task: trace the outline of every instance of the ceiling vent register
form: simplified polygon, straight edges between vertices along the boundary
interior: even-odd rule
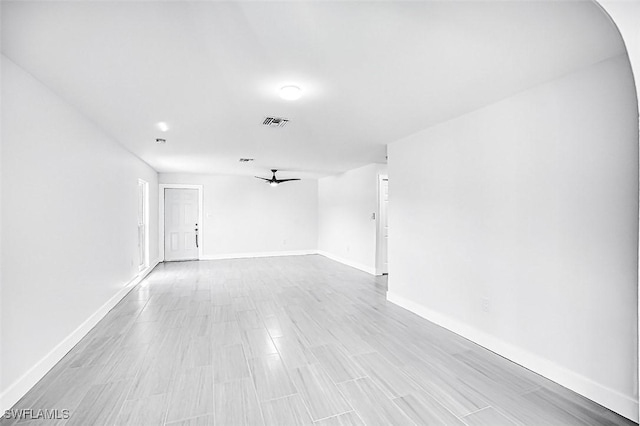
[[[289,121],[288,119],[279,117],[266,117],[262,123],[264,126],[281,128],[285,126]]]

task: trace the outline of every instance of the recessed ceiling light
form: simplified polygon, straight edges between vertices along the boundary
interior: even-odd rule
[[[161,132],[167,132],[169,128],[166,122],[158,122],[157,125]]]
[[[300,98],[302,93],[301,94],[301,90],[298,86],[290,85],[286,85],[288,86],[283,86],[280,90],[280,96],[282,99],[289,100],[296,100]]]

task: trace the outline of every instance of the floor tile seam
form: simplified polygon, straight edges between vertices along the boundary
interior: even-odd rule
[[[381,387],[383,386],[378,385],[377,381],[374,379],[367,373],[366,377],[370,379],[383,393],[384,395],[393,400],[393,399],[404,396],[412,392],[405,393],[404,395],[388,396],[386,391]],[[416,390],[420,390],[420,385],[412,379],[410,375],[405,372],[401,369],[396,367],[398,371],[403,375],[401,376],[407,378]],[[373,350],[375,351],[366,354],[373,353],[378,353],[385,361],[389,363],[394,367],[380,352]],[[364,371],[364,369],[359,365],[358,365],[360,369]],[[358,361],[354,359],[355,362],[359,362]],[[353,355],[352,358],[356,358]],[[365,353],[361,355],[366,355]]]
[[[491,407],[510,421],[515,425],[526,426],[525,424],[507,411],[502,408],[501,406],[497,405],[492,405]]]
[[[522,396],[539,391],[544,389],[544,386],[540,385],[537,385],[535,388],[526,390],[521,392],[517,393],[518,396]]]
[[[124,379],[113,382],[108,382],[101,384],[93,384],[92,387],[97,385],[101,385],[105,386],[110,383],[124,382],[128,388],[121,398],[117,398],[116,401],[120,399],[119,407],[114,407],[114,409],[108,412],[113,417],[112,420],[114,422],[122,411],[124,404],[126,400],[126,396],[130,391],[134,383],[130,380]],[[80,405],[85,398],[81,399],[76,408],[80,406]],[[114,413],[115,409],[119,412]]]
[[[322,370],[324,374],[326,374],[329,379],[334,385],[336,389],[342,398],[347,404],[352,409],[345,412],[355,411],[356,410],[353,406],[349,400],[342,391],[336,382],[333,380],[324,367],[321,362],[317,362],[309,365],[318,365]],[[311,416],[310,408],[308,406],[309,413],[312,420],[313,420],[313,416]],[[295,382],[292,382],[297,389]],[[328,417],[334,417],[333,415]],[[303,401],[304,403],[304,399],[302,397]],[[356,379],[352,379],[355,381]],[[343,383],[345,382],[340,382]],[[343,414],[345,413],[340,413]]]
[[[358,363],[358,368],[365,374],[363,377],[359,377],[353,380],[363,379],[365,378],[370,380],[374,387],[380,391],[384,397],[386,397],[392,401],[393,397],[388,397],[387,392],[379,385],[375,379],[373,379]],[[356,362],[358,361],[354,360],[352,361]]]
[[[472,413],[468,413],[462,416],[456,414],[450,409],[447,406],[440,398],[435,395],[431,391],[421,384],[415,382],[421,390],[431,397],[435,401],[447,411],[451,413],[452,415],[462,421],[462,417],[463,417],[468,415]],[[491,407],[491,404],[483,398],[479,398],[487,405],[474,411],[475,412]]]
[[[299,395],[299,393],[297,389],[296,390],[296,391],[292,393],[290,393],[273,398],[264,399],[260,399],[258,398],[259,403],[261,404],[266,402],[270,402],[278,400],[287,398],[292,396]]]
[[[387,397],[387,396],[384,392],[375,382],[370,376],[366,375],[365,376],[347,380],[338,383],[334,383],[345,400],[353,408],[353,411],[357,411],[357,408],[353,407],[353,406],[350,401],[349,398],[347,398],[342,390],[339,385],[343,385],[349,382],[356,382],[359,380],[365,379],[369,379],[374,387],[380,391],[382,393],[383,397]]]
[[[492,406],[487,406],[471,412],[460,417],[460,419],[476,414],[489,409],[494,407]]]
[[[195,419],[201,417],[210,416],[214,416],[214,412],[209,412],[203,413],[193,416],[182,417],[177,419],[174,419],[169,422],[167,421],[168,419],[168,410],[166,410],[167,412],[164,417],[165,419],[163,425],[174,423],[178,423],[183,422],[187,420]]]
[[[164,412],[162,418],[162,425],[164,425],[166,423],[168,415],[169,408],[170,396],[169,392],[166,392],[165,395],[166,407],[164,408]]]
[[[351,380],[342,382],[340,383],[346,383],[350,381],[356,382],[356,381],[364,379],[368,379],[375,388],[382,394],[383,398],[388,399],[392,406],[396,408],[400,413],[403,416],[408,420],[414,425],[419,426],[402,410],[400,408],[394,401],[395,398],[388,397],[385,392],[381,388],[370,376],[366,375],[366,376]],[[358,415],[365,425],[364,419],[360,416],[356,408],[353,409]],[[348,403],[350,401],[345,397]],[[397,398],[401,397],[396,397]]]
[[[256,386],[255,385],[255,379],[252,371],[249,364],[249,359],[246,353],[245,347],[244,346],[244,342],[242,342],[242,335],[240,345],[241,345],[245,362],[245,365],[249,374],[250,386],[254,395],[258,408],[263,425],[266,424],[265,418],[260,399],[258,395]],[[215,388],[214,390],[214,412],[215,410]],[[214,413],[214,425],[216,422],[216,417]]]
[[[140,399],[148,398],[159,395],[165,395],[165,400],[166,404],[163,408],[163,412],[162,417],[161,424],[164,425],[167,417],[168,411],[169,406],[170,396],[169,392],[165,392],[160,394],[148,395],[142,396]],[[123,411],[125,404],[130,400],[133,404],[135,400],[127,398],[130,394],[134,387],[135,381],[132,381],[131,385],[127,393],[120,406],[120,409],[117,415],[114,417],[114,424],[118,424],[115,421],[119,418]]]
[[[426,392],[435,402],[441,406],[441,408],[448,412],[455,418],[462,421],[462,418],[454,413],[430,393],[423,389],[422,391]],[[398,405],[396,401],[398,399],[400,399],[410,395],[418,398],[418,396],[410,392],[403,395],[389,398],[396,407],[402,411]],[[488,407],[485,407],[477,411],[479,411]],[[421,389],[415,389],[418,391]]]
[[[141,367],[137,369],[136,373],[132,379],[131,380],[131,385],[123,401],[123,407],[125,402],[130,400],[129,397],[133,391],[135,387],[135,385],[138,379],[142,373],[142,367]],[[143,395],[142,398],[151,396],[149,395]]]
[[[167,393],[167,404],[168,402],[165,418],[169,417],[168,416],[170,406],[171,408],[171,403],[173,395],[177,393],[175,390],[175,385],[181,374],[185,374],[180,372],[179,368],[174,369],[172,366],[172,371],[169,380],[170,380],[167,391],[163,393]],[[206,368],[207,366],[202,367],[189,367],[182,370],[185,371],[196,368]],[[200,414],[196,416],[189,416],[188,418],[204,416],[205,415],[212,414],[214,413],[206,413],[204,414]],[[169,423],[181,421],[184,419],[176,419]],[[152,395],[146,395],[145,397],[154,396]],[[212,393],[215,388],[212,386]],[[213,380],[211,385],[213,385]],[[153,395],[158,395],[157,393]]]
[[[356,381],[362,379],[368,379],[374,381],[366,374],[362,375],[360,375],[357,377],[352,378],[340,381],[336,381],[332,378],[330,377],[331,379],[334,383],[337,386],[344,383],[352,381]]]
[[[296,393],[291,395],[299,395],[302,402],[310,419],[314,422],[310,407],[305,400],[305,398],[303,397],[301,392],[296,385],[289,375],[289,369],[285,368],[285,371],[291,383],[296,391]],[[290,394],[289,396],[282,397],[285,398],[291,396]]]
[[[526,370],[530,372],[532,371],[492,351],[488,351],[493,355],[497,355],[506,362],[505,367],[495,364],[491,364],[490,367],[507,373],[512,376],[516,376],[517,379],[531,384],[534,386],[520,391],[516,391],[516,395],[524,395],[542,389],[543,385],[537,384],[534,380],[524,377],[520,377],[517,373],[512,370],[515,366]],[[493,371],[488,371],[487,374],[481,373],[482,374],[498,386],[505,386],[492,378],[496,375]],[[479,369],[465,361],[458,358],[460,357],[455,357],[456,354],[453,356],[467,367],[479,371]],[[538,375],[542,379],[549,380],[539,375]],[[512,383],[507,380],[507,384]],[[473,349],[469,349],[469,351],[473,351]]]
[[[555,408],[562,411],[572,418],[578,421],[578,422],[582,422],[582,419],[576,413],[568,411],[556,405],[554,405],[554,409]],[[529,391],[531,392],[527,392],[524,394],[518,396],[525,396],[533,393],[537,391]],[[587,410],[592,413],[593,413],[592,408],[582,407],[583,410]]]
[[[355,408],[351,408],[353,409],[349,410],[336,414],[329,416],[328,416],[314,420],[312,416],[312,420],[315,424],[316,423],[329,419],[343,415],[352,412],[357,414]]]

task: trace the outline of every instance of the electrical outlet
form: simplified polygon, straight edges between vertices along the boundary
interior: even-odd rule
[[[485,312],[489,312],[490,310],[490,299],[487,297],[483,297],[482,300],[482,310]]]

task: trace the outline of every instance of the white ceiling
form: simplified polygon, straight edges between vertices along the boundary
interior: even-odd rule
[[[463,114],[579,68],[625,52],[618,33],[600,8],[592,1],[350,2],[214,2],[203,1],[147,2],[60,2],[2,1],[2,53],[28,71],[136,155],[161,172],[224,173],[268,176],[270,167],[284,170],[278,177],[318,177],[385,160],[385,145],[429,126]],[[281,100],[276,91],[285,84],[298,84],[305,92],[297,102]],[[265,116],[282,116],[292,120],[283,130],[260,126]],[[165,120],[171,129],[163,135],[155,125]],[[240,157],[256,158],[254,163],[238,163]],[[167,138],[167,145],[155,144],[156,137]]]

